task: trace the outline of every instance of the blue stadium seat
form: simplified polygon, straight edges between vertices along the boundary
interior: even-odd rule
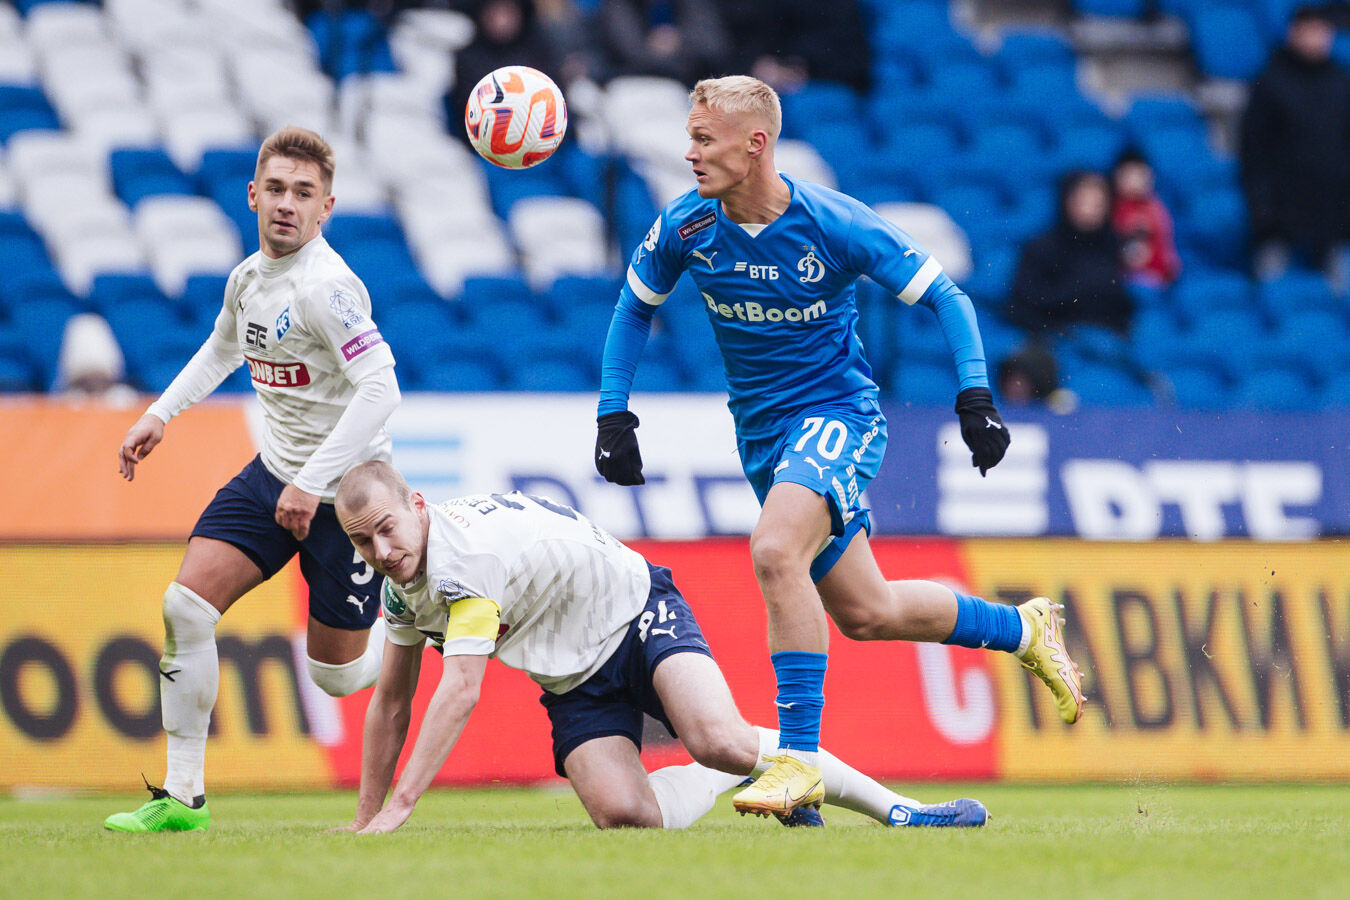
[[[973,183],[951,185],[936,192],[932,199],[935,204],[943,208],[952,218],[971,238],[973,245],[976,239],[972,236],[977,232],[988,233],[988,229],[1002,229],[1004,209],[998,192],[988,185]]]
[[[1172,395],[1177,406],[1186,409],[1223,409],[1232,405],[1232,390],[1221,373],[1210,367],[1196,366],[1180,366],[1169,370],[1165,374],[1171,388]]]
[[[5,274],[0,280],[0,314],[6,308],[11,308],[16,301],[14,297],[18,283],[24,278],[45,276],[55,279],[56,275],[43,243],[35,233],[7,232],[0,230],[0,260],[4,260]],[[0,213],[0,224],[11,214]]]
[[[185,335],[199,345],[206,335],[195,333],[188,323],[180,316],[177,307],[170,301],[161,297],[145,297],[126,298],[102,311],[129,362],[136,355],[169,339]]]
[[[621,165],[615,187],[615,221],[614,226],[621,252],[625,254],[631,253],[642,240],[656,218],[658,211],[646,182],[626,165]]]
[[[1081,168],[1104,171],[1112,166],[1125,147],[1125,136],[1119,126],[1113,123],[1084,124],[1070,124],[1059,133],[1057,146],[1054,152],[1055,165],[1061,172]]]
[[[319,49],[321,67],[336,80],[340,80],[351,74],[396,70],[389,48],[385,29],[372,13],[363,9],[350,9],[338,12],[318,11],[307,17],[306,23]]]
[[[1251,370],[1243,374],[1234,397],[1234,406],[1275,411],[1295,411],[1315,408],[1321,400],[1309,380],[1303,372],[1285,368],[1265,368]]]
[[[593,375],[581,364],[573,360],[562,358],[528,359],[523,358],[513,361],[508,384],[512,390],[532,391],[594,392],[598,386],[598,375]]]
[[[923,407],[950,407],[958,391],[958,383],[954,367],[949,359],[944,363],[937,362],[909,361],[903,359],[892,369],[890,377],[891,392],[895,399],[903,403]]]
[[[1022,65],[1008,71],[1009,88],[1013,95],[1030,101],[1051,104],[1078,94],[1075,64],[1071,62],[1048,62]]]
[[[1164,128],[1193,128],[1203,130],[1204,122],[1198,107],[1184,95],[1172,93],[1156,93],[1137,96],[1126,114],[1125,121],[1137,141],[1155,131]]]
[[[0,143],[7,143],[12,135],[21,131],[39,129],[51,130],[60,128],[59,119],[40,88],[27,85],[0,84]]]
[[[567,193],[587,200],[599,208],[605,208],[607,186],[611,167],[616,164],[602,156],[593,155],[585,151],[579,141],[565,141],[550,159],[550,163],[555,163],[567,187]]]
[[[0,393],[9,393],[39,391],[43,389],[45,385],[41,383],[37,369],[29,358],[25,336],[12,326],[0,325]]]
[[[465,314],[470,320],[491,320],[493,309],[499,304],[527,304],[535,302],[533,291],[523,277],[516,275],[472,276],[465,279],[459,301]]]
[[[794,91],[784,93],[781,98],[785,137],[793,138],[810,137],[813,131],[851,122],[861,122],[863,110],[862,98],[851,88],[846,85],[822,81],[810,81]]]
[[[535,196],[549,196],[568,195],[567,186],[559,169],[546,164],[523,170],[506,170],[480,159],[481,169],[485,175],[488,184],[490,199],[495,213],[503,220],[507,220],[511,208],[518,200]],[[650,219],[643,228],[651,226]]]
[[[419,351],[434,343],[443,341],[460,332],[461,324],[456,311],[450,302],[434,296],[409,297],[398,302],[382,305],[378,310],[376,320],[382,334],[393,350],[396,358],[417,358],[421,362]]]
[[[186,279],[184,288],[178,299],[181,307],[189,318],[200,325],[209,328],[221,310],[228,277],[220,274],[199,273],[190,275]]]
[[[1178,222],[1178,240],[1199,251],[1213,265],[1234,268],[1245,265],[1248,231],[1246,202],[1242,194],[1235,186],[1197,191],[1191,197],[1189,213]]]
[[[416,390],[437,391],[484,392],[498,391],[503,387],[504,379],[494,362],[482,359],[461,357],[452,359],[438,359],[427,365],[422,366],[414,382]]]
[[[974,248],[974,267],[972,272],[960,285],[971,297],[974,302],[986,308],[997,308],[1004,303],[1015,271],[1019,255],[1018,247],[1008,244],[994,244]]]
[[[1314,5],[1310,0],[1251,0],[1255,11],[1260,14],[1268,38],[1273,42],[1281,41],[1285,34],[1289,20],[1293,12],[1300,7]]]
[[[1298,269],[1291,269],[1280,276],[1262,285],[1260,289],[1260,304],[1273,321],[1278,321],[1295,312],[1320,310],[1336,313],[1343,312],[1348,308],[1333,292],[1325,278],[1315,272]]]
[[[372,295],[385,291],[388,285],[402,283],[408,272],[416,272],[417,268],[406,242],[401,238],[386,237],[347,244],[339,250],[349,267],[365,284]]]
[[[901,0],[888,5],[889,14],[880,18],[871,33],[871,43],[880,56],[891,52],[901,57],[930,41],[946,44],[956,41],[967,43],[952,28],[949,11],[945,5],[915,0]]]
[[[1341,410],[1350,410],[1350,371],[1343,371],[1327,382],[1319,396],[1319,405],[1325,408]]]
[[[1085,15],[1124,18],[1142,18],[1152,9],[1149,0],[1074,0],[1073,5],[1078,12]]]
[[[10,313],[10,320],[16,332],[25,336],[25,346],[29,363],[37,371],[39,384],[45,387],[53,383],[60,345],[66,322],[73,315],[86,311],[85,305],[72,295],[57,281],[54,285],[41,283],[30,278],[26,284],[20,284],[17,293],[20,300]]]
[[[141,273],[105,273],[94,277],[89,294],[89,302],[94,310],[106,316],[107,312],[126,303],[148,299],[156,302],[163,306],[173,306],[170,300],[164,296],[151,276]],[[217,297],[216,308],[220,307],[220,298]]]
[[[114,191],[128,206],[133,206],[144,197],[165,194],[195,194],[195,186],[192,180],[182,173],[163,149],[138,147],[134,148],[116,148],[110,153],[109,162]]]
[[[1252,10],[1236,5],[1206,6],[1197,9],[1191,28],[1192,44],[1196,59],[1202,71],[1212,77],[1249,81],[1259,74],[1269,54],[1269,46],[1258,17]]]
[[[923,95],[936,105],[958,105],[973,97],[981,97],[1002,91],[1003,86],[997,67],[982,60],[959,61],[938,67],[929,73],[927,85]]]
[[[1073,390],[1085,405],[1096,406],[1134,407],[1151,405],[1154,401],[1153,395],[1149,388],[1131,374],[1118,367],[1101,363],[1087,363],[1070,369],[1064,373],[1064,386]]]
[[[1266,345],[1271,340],[1271,334],[1259,314],[1253,310],[1231,309],[1219,309],[1211,312],[1195,322],[1182,341],[1178,358],[1188,360],[1196,364],[1222,367],[1229,376],[1237,379],[1249,366],[1248,361],[1259,347]]]
[[[1026,185],[1013,194],[1013,205],[1004,218],[1007,234],[1014,243],[1021,243],[1049,230],[1055,223],[1058,214],[1057,207],[1058,201],[1056,189],[1047,185]]]
[[[351,250],[359,245],[374,241],[403,241],[404,237],[398,222],[392,215],[361,214],[359,215],[334,215],[323,225],[324,236],[336,251],[345,256]]]
[[[1194,323],[1216,310],[1227,309],[1254,310],[1252,285],[1245,276],[1235,271],[1218,270],[1199,268],[1185,273],[1172,289],[1169,300],[1173,308],[1185,321]]]
[[[205,339],[205,334],[198,335],[181,330],[176,332],[162,332],[150,340],[143,340],[130,347],[122,344],[127,365],[127,373],[130,380],[137,388],[149,392],[162,392],[199,348]]]
[[[845,190],[857,185],[865,178],[864,169],[875,169],[875,163],[883,163],[887,160],[872,160],[876,155],[869,151],[873,145],[870,132],[860,119],[824,124],[820,127],[809,129],[809,141],[834,172]]]

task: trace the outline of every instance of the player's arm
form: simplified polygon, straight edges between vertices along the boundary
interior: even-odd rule
[[[937,260],[919,247],[907,234],[866,207],[858,207],[850,224],[848,253],[856,269],[895,291],[898,298],[908,305],[922,305],[931,309],[936,315],[955,364],[960,384],[955,406],[964,440],[972,452],[972,463],[983,475],[1002,459],[1011,438],[994,405],[988,379],[986,362],[975,310],[970,298],[946,274]]]
[[[365,717],[360,788],[356,815],[347,830],[358,831],[365,827],[380,811],[392,783],[398,758],[405,743],[411,717],[412,703],[419,677],[425,639],[418,635],[414,643],[402,644],[390,640],[386,646],[381,669]]]
[[[417,802],[441,769],[462,732],[478,700],[488,657],[484,655],[456,655],[446,657],[440,682],[430,702],[413,750],[394,791],[384,808],[360,832],[364,834],[393,832],[406,821]]]
[[[144,415],[130,428],[119,449],[118,466],[120,474],[128,481],[134,480],[135,468],[163,439],[164,427],[171,419],[211,393],[242,363],[243,357],[237,342],[233,312],[233,282],[227,288],[223,307],[208,338],[157,400],[151,404]]]
[[[486,663],[495,646],[501,622],[500,605],[481,596],[462,596],[449,605],[443,650],[445,657],[441,680],[429,705],[414,747],[397,785],[384,808],[362,829],[362,833],[383,833],[395,830],[407,820],[418,800],[444,765],[478,700]],[[428,571],[428,583],[441,580]]]
[[[399,405],[401,396],[394,373],[394,358],[370,316],[370,303],[358,283],[337,288],[352,298],[353,309],[338,311],[326,299],[334,286],[325,285],[308,296],[300,314],[304,327],[324,343],[342,366],[344,374],[356,389],[355,395],[333,429],[278,498],[275,520],[303,541],[324,490],[354,464]]]
[[[602,355],[600,397],[597,413],[596,469],[607,481],[622,485],[643,484],[642,463],[635,432],[640,420],[627,408],[638,362],[648,339],[657,308],[664,302],[680,273],[678,257],[661,238],[664,212],[655,222],[641,245],[634,253],[615,308]]]

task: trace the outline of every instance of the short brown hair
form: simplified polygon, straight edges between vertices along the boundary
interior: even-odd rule
[[[766,121],[770,138],[776,140],[780,134],[782,117],[780,100],[773,88],[761,80],[748,76],[737,75],[698,81],[689,96],[693,104],[702,103],[708,107],[725,113],[758,115]]]
[[[260,149],[255,170],[255,181],[259,176],[266,162],[276,156],[294,160],[314,163],[320,170],[325,190],[331,192],[335,166],[335,155],[330,145],[318,133],[296,126],[285,126],[267,137]]]
[[[340,481],[336,491],[335,506],[347,512],[354,512],[365,508],[371,501],[371,489],[375,484],[383,485],[396,501],[406,506],[411,503],[411,490],[404,478],[391,463],[381,460],[370,460],[359,464],[348,471]]]

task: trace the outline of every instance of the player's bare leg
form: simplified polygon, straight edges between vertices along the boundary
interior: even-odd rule
[[[946,643],[1014,652],[1024,666],[1035,673],[1052,690],[1062,720],[1071,724],[1080,717],[1084,701],[1079,670],[1069,657],[1063,639],[1058,605],[1039,597],[1016,608],[961,594],[938,582],[918,580],[887,581],[879,570],[866,535],[859,534],[817,586],[825,607],[844,635],[855,640],[902,640]]]
[[[699,653],[687,652],[669,655],[659,663],[652,681],[667,714],[696,763],[659,769],[648,776],[667,828],[685,828],[712,809],[718,795],[740,784],[747,775],[759,775],[774,765],[779,744],[778,732],[749,725],[738,712],[721,670],[712,658]],[[976,825],[984,822],[984,808],[974,801],[957,801],[957,805],[925,806],[916,800],[899,795],[820,748],[818,752],[826,801],[892,825]],[[816,813],[799,808],[794,816],[779,819],[788,824],[824,824]]]
[[[600,828],[627,827],[663,827],[662,811],[648,776],[642,765],[637,748],[627,737],[612,735],[587,741],[573,750],[564,761],[564,769],[570,782],[595,825]]]
[[[768,612],[771,659],[775,670],[781,746],[776,762],[754,783],[736,794],[732,803],[738,811],[786,815],[799,806],[819,806],[824,794],[817,758],[828,642],[827,621],[810,573],[811,562],[830,534],[830,516],[824,499],[806,486],[782,481],[770,488],[750,541],[751,557]]]

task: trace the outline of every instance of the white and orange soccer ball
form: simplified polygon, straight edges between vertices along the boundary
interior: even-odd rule
[[[465,125],[471,144],[484,159],[502,168],[521,169],[536,165],[551,156],[564,139],[568,120],[565,100],[559,87],[544,73],[526,66],[507,66],[492,71],[481,79],[470,94],[465,111]]]

